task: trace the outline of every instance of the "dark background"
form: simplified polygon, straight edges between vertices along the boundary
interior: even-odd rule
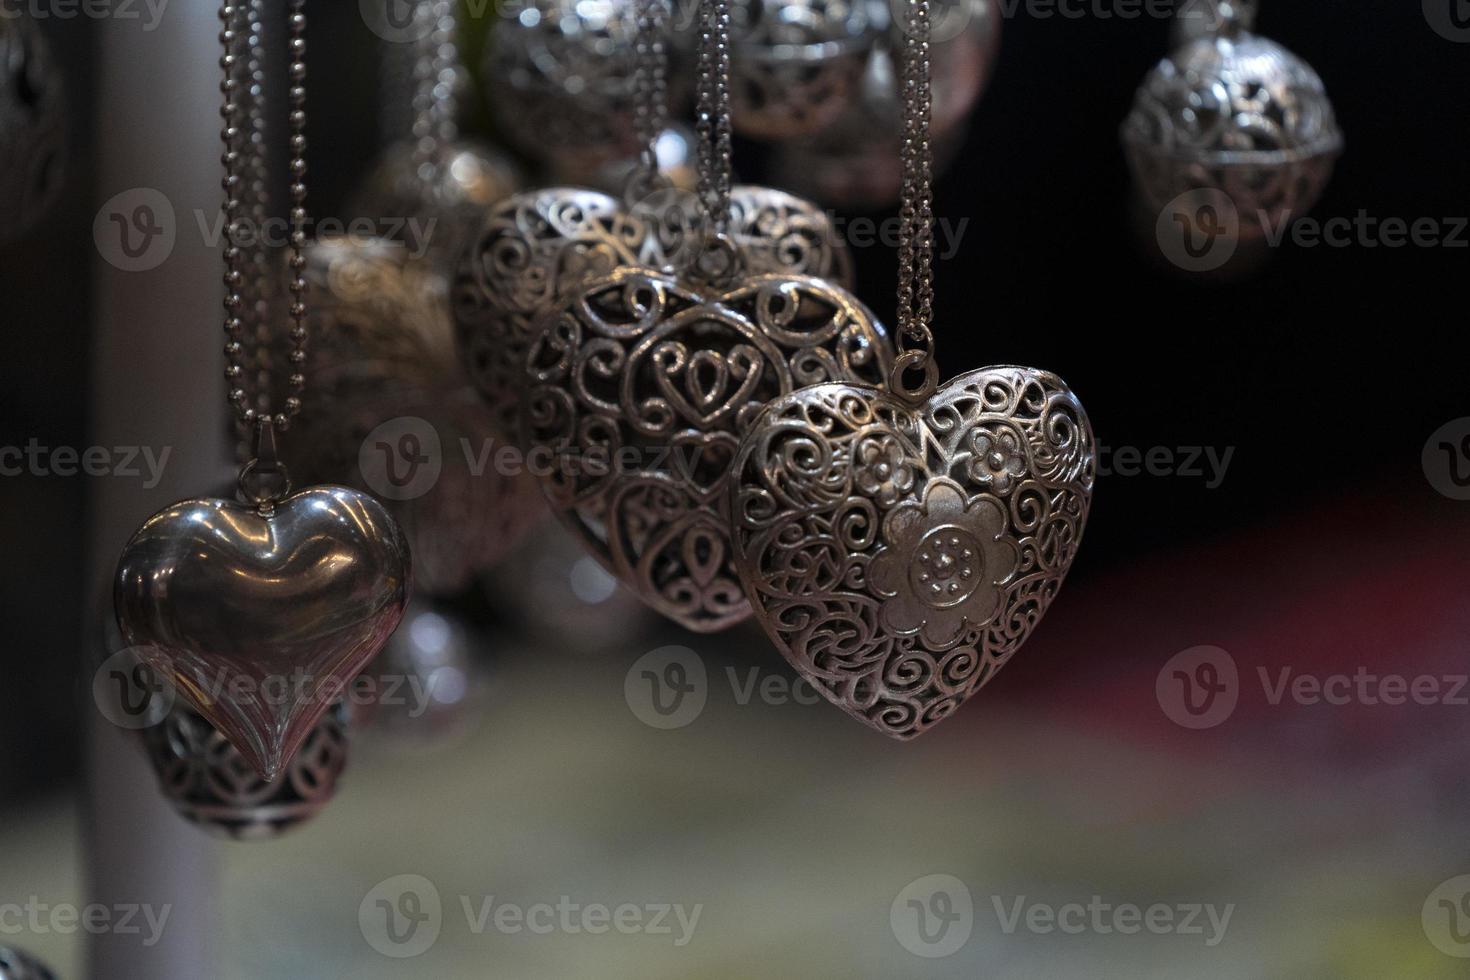
[[[948,372],[989,363],[1024,363],[1055,370],[1078,391],[1106,445],[1236,447],[1227,479],[1218,490],[1184,478],[1104,478],[1075,575],[1076,581],[1195,539],[1225,536],[1251,525],[1286,523],[1347,498],[1430,494],[1418,459],[1431,431],[1470,410],[1464,383],[1470,340],[1462,301],[1470,255],[1465,249],[1281,247],[1252,278],[1223,284],[1183,275],[1152,259],[1133,230],[1128,176],[1116,135],[1137,83],[1165,51],[1168,22],[1152,18],[1029,17],[1023,9],[1003,26],[999,62],[963,153],[938,188],[937,214],[971,220],[958,257],[938,268],[937,333]],[[1462,102],[1470,86],[1470,45],[1450,43],[1431,30],[1418,3],[1339,4],[1267,3],[1257,27],[1316,66],[1327,86],[1348,142],[1315,217],[1448,218],[1470,213],[1470,137]],[[81,719],[78,680],[87,619],[83,607],[86,479],[0,478],[0,612],[7,627],[0,653],[0,808],[76,777]],[[91,31],[81,19],[44,25],[68,73],[74,139],[67,195],[38,233],[0,251],[5,353],[0,368],[0,444],[88,445],[91,219],[103,197],[92,182]],[[375,146],[375,43],[350,3],[312,4],[314,206],[337,215]],[[860,296],[891,324],[894,260],[891,250],[859,249]],[[747,179],[760,177],[760,157],[746,151],[736,164]],[[1025,670],[1066,670],[1056,661]]]

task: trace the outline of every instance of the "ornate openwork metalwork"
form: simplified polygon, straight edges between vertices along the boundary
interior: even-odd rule
[[[628,205],[600,192],[575,188],[553,188],[513,196],[487,213],[475,246],[467,252],[455,280],[452,300],[459,344],[468,372],[505,432],[515,432],[527,352],[539,331],[539,321],[583,283],[625,265],[659,269],[677,268],[689,263],[693,248],[703,240],[703,211],[689,193],[661,191]],[[738,185],[732,192],[730,234],[749,272],[815,276],[847,287],[852,269],[850,254],[837,235],[828,215],[814,205],[776,189]]]
[[[715,631],[732,625],[751,613],[734,571],[730,544],[730,466],[739,438],[765,404],[802,386],[836,380],[882,384],[893,360],[889,339],[870,313],[851,294],[820,279],[769,274],[745,278],[726,289],[705,287],[645,269],[624,268],[582,286],[561,311],[550,316],[530,352],[523,424],[526,441],[557,460],[542,484],[555,509],[608,568],[654,608],[694,630]]]
[[[1259,237],[1270,227],[1310,209],[1321,194],[1343,142],[1320,76],[1300,58],[1268,39],[1228,26],[1223,34],[1190,41],[1161,62],[1144,80],[1121,134],[1136,181],[1148,206],[1159,211],[1184,192],[1212,188],[1227,195],[1239,213],[1241,237]]]
[[[1083,407],[1057,376],[1021,367],[991,367],[958,376],[917,409],[876,388],[832,383],[801,389],[773,403],[754,420],[734,459],[732,494],[734,562],[758,620],[792,666],[843,710],[886,735],[907,740],[939,722],[994,676],[1030,634],[1059,590],[1083,533],[1095,477],[1095,443]]]
[[[278,837],[311,820],[331,801],[348,759],[347,712],[341,702],[333,706],[315,726],[289,765],[273,780],[264,780],[222,734],[196,713],[179,702],[162,724],[143,730],[143,745],[158,777],[161,791],[180,815],[214,835],[240,840],[257,840]]]
[[[739,131],[755,138],[777,140],[817,131],[834,121],[852,101],[868,58],[881,31],[870,4],[845,0],[755,0],[733,6],[731,30],[731,96],[734,127]]]
[[[13,12],[0,17],[0,241],[13,241],[28,231],[53,204],[62,190],[65,152],[65,103],[62,81],[41,33],[28,17]]]

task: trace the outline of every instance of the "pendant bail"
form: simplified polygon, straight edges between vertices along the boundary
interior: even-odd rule
[[[290,495],[291,483],[288,471],[279,458],[277,444],[275,422],[269,415],[257,417],[252,445],[252,457],[241,470],[238,479],[238,489],[243,500],[256,508],[262,516],[271,516],[274,512],[274,506]]]

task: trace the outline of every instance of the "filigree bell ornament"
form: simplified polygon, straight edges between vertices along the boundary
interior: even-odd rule
[[[489,33],[483,71],[487,99],[501,132],[524,152],[540,159],[589,168],[636,155],[640,149],[633,121],[637,92],[638,0],[531,0],[523,4],[497,5],[498,16]]]
[[[905,233],[900,253],[899,354],[887,391],[868,385],[833,383],[810,386],[776,399],[753,419],[734,456],[731,485],[732,543],[741,583],[770,639],[798,672],[844,711],[886,735],[906,740],[939,722],[990,679],[1028,637],[1058,591],[1080,542],[1093,490],[1096,449],[1089,423],[1076,397],[1054,374],[1023,367],[984,367],[938,385],[930,328],[932,227],[928,150],[927,62],[920,47],[928,36],[927,3],[911,0],[913,34],[906,51],[904,190]]]
[[[883,382],[891,362],[889,340],[872,315],[844,289],[826,280],[787,273],[752,274],[742,266],[746,255],[731,236],[729,127],[724,70],[701,73],[700,204],[708,222],[680,272],[630,265],[576,285],[561,307],[544,318],[528,355],[521,418],[525,442],[559,461],[541,477],[551,505],[603,564],[649,605],[692,630],[713,631],[733,625],[751,612],[735,578],[730,551],[728,493],[731,459],[739,436],[765,403],[804,385],[830,380]],[[726,45],[729,0],[711,0],[704,8],[701,61],[713,65],[713,53]]]
[[[874,50],[851,105],[831,124],[817,132],[774,146],[770,165],[779,184],[795,192],[832,205],[865,209],[888,208],[897,202],[902,182],[898,162],[902,117],[897,61],[904,42],[897,18],[885,33],[885,42]],[[969,115],[986,87],[996,58],[1000,34],[1000,11],[993,0],[953,0],[935,5],[938,20],[933,45],[933,138],[936,173],[945,171],[967,136]]]
[[[247,245],[240,197],[227,196],[228,245],[225,249],[225,323],[230,401],[240,422],[255,429],[254,454],[239,476],[240,501],[203,497],[175,503],[146,520],[122,551],[114,583],[115,616],[124,641],[190,705],[219,730],[267,781],[283,770],[331,705],[331,691],[340,690],[371,660],[396,627],[409,598],[410,562],[407,540],[382,504],[364,493],[341,486],[316,486],[295,493],[276,451],[275,436],[301,412],[307,337],[304,269],[305,171],[304,0],[289,4],[291,173],[297,175],[292,190],[292,322],[287,395],[272,412],[265,386],[246,373],[246,327],[257,328],[240,292],[249,267],[262,264],[259,241]],[[248,147],[243,100],[250,98],[251,10],[227,2],[221,7],[226,189],[240,188],[245,174],[263,171],[263,146]],[[251,352],[254,367],[269,369],[268,347]]]
[[[0,243],[17,240],[29,231],[58,198],[62,189],[65,151],[65,102],[61,77],[52,60],[46,40],[31,18],[11,11],[0,16]]]
[[[1251,240],[1312,208],[1326,184],[1343,141],[1321,79],[1309,65],[1274,42],[1250,32],[1256,5],[1250,0],[1210,0],[1218,16],[1216,29],[1185,43],[1151,71],[1142,84],[1121,133],[1132,174],[1146,204],[1156,213],[1187,192],[1208,189],[1226,194],[1238,215],[1240,237]]]
[[[873,4],[865,0],[750,0],[733,5],[730,43],[731,95],[734,127],[741,134],[764,140],[782,140],[820,130],[838,118],[853,100],[869,56],[882,30]]]

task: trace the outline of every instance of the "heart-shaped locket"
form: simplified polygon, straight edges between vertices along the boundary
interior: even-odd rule
[[[913,738],[941,720],[990,679],[1028,637],[1061,586],[1083,533],[1096,473],[1095,440],[1080,402],[1057,376],[1040,370],[1009,366],[980,369],[952,379],[917,408],[877,388],[830,383],[798,390],[766,407],[742,441],[734,462],[732,540],[737,570],[760,623],[786,659],[830,700],[872,728],[897,739]]]
[[[691,629],[708,632],[728,627],[751,613],[735,574],[730,546],[730,473],[738,441],[765,404],[800,387],[833,380],[882,385],[894,363],[890,340],[869,311],[847,291],[816,278],[772,274],[744,277],[728,287],[714,287],[643,268],[626,267],[583,285],[563,309],[550,316],[529,354],[522,437],[546,458],[538,474],[554,508],[602,562],[649,605]]]
[[[410,589],[410,557],[405,537],[380,503],[368,495],[344,487],[317,486],[284,498],[268,515],[258,508],[218,498],[195,498],[172,505],[144,522],[124,549],[115,578],[115,610],[124,641],[223,734],[265,778],[274,778],[323,715],[390,637],[403,614]]]
[[[586,281],[625,265],[659,269],[682,268],[703,240],[704,215],[697,198],[686,192],[660,189],[631,204],[594,190],[561,187],[516,194],[487,211],[479,234],[462,259],[453,288],[453,304],[460,350],[473,380],[508,436],[519,431],[516,420],[527,352],[539,332],[541,319]],[[812,203],[771,188],[741,184],[731,191],[730,239],[741,251],[746,272],[814,276],[849,287],[852,262],[828,215]]]

